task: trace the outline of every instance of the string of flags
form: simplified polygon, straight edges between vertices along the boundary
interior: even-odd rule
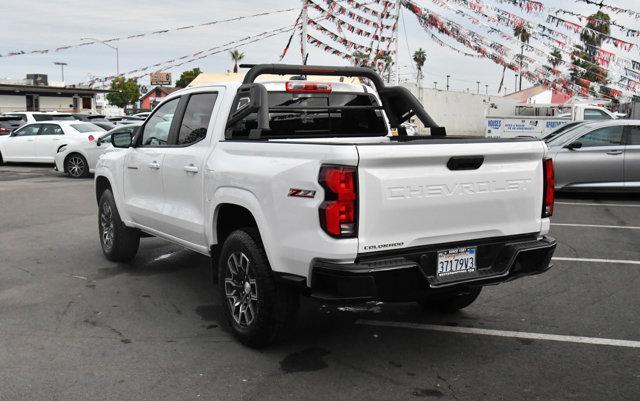
[[[593,0],[575,0],[575,1],[597,6],[604,9],[611,11],[616,14],[626,14],[636,19],[640,19],[640,12],[629,9],[625,9],[620,7],[608,5],[609,4],[604,4],[602,0],[595,1]]]
[[[298,10],[295,8],[288,8],[279,10],[264,12],[243,16],[234,17],[218,20],[210,21],[198,24],[184,26],[168,29],[159,30],[143,33],[111,38],[101,41],[104,43],[109,43],[126,40],[152,36],[191,29],[201,27],[205,27],[228,22],[234,22],[257,17],[273,15]],[[92,40],[85,42],[61,46],[55,48],[32,50],[17,50],[2,54],[0,54],[0,58],[19,56],[25,55],[42,54],[54,53],[66,50],[92,45],[100,42]]]

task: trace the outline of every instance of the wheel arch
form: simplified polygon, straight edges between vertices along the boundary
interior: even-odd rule
[[[274,246],[266,219],[257,197],[251,192],[244,189],[229,187],[218,188],[213,197],[214,202],[210,203],[211,207],[210,212],[210,218],[211,226],[207,228],[207,232],[212,255],[215,257],[217,250],[222,244],[226,235],[237,229],[248,226],[256,227],[265,250],[268,259],[273,269],[278,263],[278,253]]]
[[[99,202],[102,194],[105,190],[109,189],[113,191],[111,184],[108,178],[103,176],[96,176],[95,181],[95,185],[96,201]],[[66,161],[66,156],[65,159]]]

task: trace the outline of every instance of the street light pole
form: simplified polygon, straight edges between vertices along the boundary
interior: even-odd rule
[[[481,81],[477,81],[477,94],[479,94],[480,82]]]
[[[488,86],[490,85],[486,84],[485,85],[485,94],[488,95]]]
[[[434,83],[434,89],[437,89],[437,81],[432,82]]]
[[[65,62],[54,62],[54,65],[59,65],[61,67],[61,71],[62,81],[64,84],[64,66],[69,65]]]
[[[446,90],[449,91],[449,83],[450,75],[447,75],[446,78]]]
[[[119,70],[119,52],[118,48],[107,43],[101,40],[93,38],[82,38],[79,40],[90,40],[92,41],[101,43],[106,46],[110,48],[115,50],[116,54],[116,66],[117,76],[119,76],[120,75]]]

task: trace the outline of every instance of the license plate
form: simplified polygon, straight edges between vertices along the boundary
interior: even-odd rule
[[[458,248],[440,251],[438,253],[437,277],[445,277],[458,274],[472,272],[476,270],[476,247],[465,247],[463,248]]]

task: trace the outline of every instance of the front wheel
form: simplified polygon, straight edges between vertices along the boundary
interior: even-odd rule
[[[452,313],[465,308],[472,304],[478,297],[481,291],[482,287],[472,287],[445,294],[432,295],[424,298],[418,301],[421,306],[426,310],[433,310],[445,313]]]
[[[76,153],[72,153],[66,157],[64,167],[69,176],[73,178],[86,178],[89,174],[89,167],[86,158],[80,154]]]
[[[100,198],[98,215],[99,231],[101,246],[104,254],[108,260],[116,262],[127,262],[134,258],[137,252],[139,245],[140,236],[138,231],[125,226],[120,217],[111,190],[107,189],[102,194]]]
[[[299,305],[299,297],[297,293],[276,281],[271,270],[257,230],[250,228],[233,231],[225,241],[220,255],[218,272],[219,276],[218,284],[225,317],[235,336],[245,345],[256,348],[265,346],[283,337],[290,332],[295,322]]]

